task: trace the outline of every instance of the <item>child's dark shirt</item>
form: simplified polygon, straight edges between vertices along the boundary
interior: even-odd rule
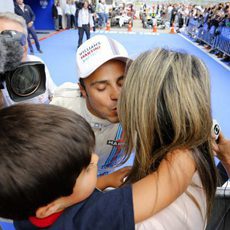
[[[116,230],[134,230],[135,223],[134,222],[134,218],[132,196],[132,189],[130,185],[121,188],[106,192],[102,192],[95,190],[91,196],[87,199],[65,210],[60,216],[52,225],[48,227],[42,229],[53,230],[101,230],[105,229]],[[14,225],[17,230],[29,230],[40,229],[32,224],[28,219],[23,221],[15,221]]]

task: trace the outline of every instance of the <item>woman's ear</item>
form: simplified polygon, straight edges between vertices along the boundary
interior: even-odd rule
[[[45,206],[43,206],[37,209],[36,212],[36,217],[39,218],[44,218],[49,216],[55,213],[62,211],[64,209],[61,209],[61,205],[57,202],[55,201]]]

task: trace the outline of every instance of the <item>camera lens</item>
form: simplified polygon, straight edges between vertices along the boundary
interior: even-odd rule
[[[11,87],[13,92],[17,95],[23,97],[28,96],[32,94],[37,90],[40,85],[41,81],[38,69],[33,66],[25,66],[15,71],[11,78]]]

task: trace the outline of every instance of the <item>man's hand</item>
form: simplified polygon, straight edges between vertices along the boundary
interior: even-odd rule
[[[222,132],[221,132],[218,139],[218,144],[217,142],[213,142],[213,146],[212,147],[214,151],[217,155],[217,156],[220,160],[227,172],[229,177],[230,177],[230,140],[225,139]]]
[[[213,149],[217,155],[218,158],[222,161],[230,163],[230,140],[225,139],[222,132],[221,132],[218,139],[218,143],[216,142],[213,143]]]
[[[121,186],[124,181],[125,178],[129,173],[131,169],[131,167],[124,167],[108,175],[102,176],[98,178],[97,183],[97,188],[101,189],[99,190],[104,190],[105,188],[110,187],[116,188],[120,186]]]
[[[32,21],[28,23],[28,27],[32,27],[33,25],[33,21]]]

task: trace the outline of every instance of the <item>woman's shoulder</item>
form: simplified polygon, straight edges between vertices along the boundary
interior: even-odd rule
[[[140,230],[143,229],[156,229],[160,230],[169,229],[173,230],[184,229],[204,229],[206,225],[206,217],[205,219],[206,211],[206,198],[205,193],[202,188],[201,181],[198,172],[196,171],[192,179],[192,181],[185,192],[172,203],[167,207],[155,215],[148,219],[136,225],[136,229]]]

